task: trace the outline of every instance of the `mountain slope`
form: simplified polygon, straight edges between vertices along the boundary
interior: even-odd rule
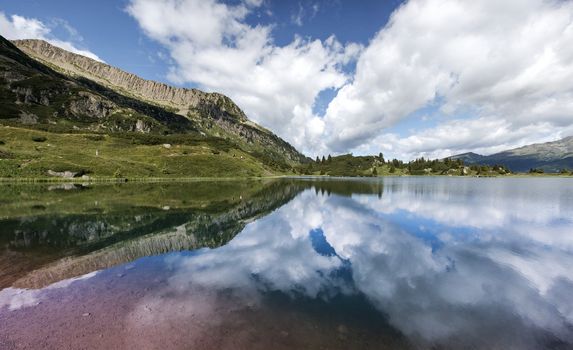
[[[249,121],[232,101],[222,95],[196,92],[196,104],[191,106],[195,112],[194,117],[179,115],[172,109],[151,101],[144,101],[80,76],[67,75],[31,58],[6,39],[0,38],[0,176],[46,176],[49,170],[60,172],[91,173],[95,176],[168,176],[187,177],[191,176],[212,177],[256,176],[287,173],[295,166],[308,159],[279,137]]]
[[[100,92],[85,86],[79,82],[60,74],[30,58],[5,39],[0,36],[0,103],[2,107],[0,114],[0,120],[3,124],[38,125],[50,125],[52,129],[64,130],[73,128],[107,132],[120,131],[144,131],[162,133],[172,130],[172,132],[192,132],[198,129],[190,120],[152,105],[133,100],[109,93],[110,96],[104,96]]]
[[[477,164],[484,160],[485,156],[472,152],[468,152],[466,153],[460,154],[450,157],[450,159],[455,160],[463,160],[465,164]]]
[[[201,103],[214,106],[223,105],[222,111],[242,121],[248,120],[243,112],[226,96],[216,93],[206,93],[196,89],[189,89],[177,88],[157,82],[145,80],[133,74],[125,72],[119,69],[83,56],[66,51],[41,40],[28,39],[12,41],[18,48],[30,56],[68,75],[87,78],[107,87],[115,89],[123,94],[131,96],[141,100],[152,102],[165,107],[170,107],[178,113],[185,116],[191,110],[198,108]]]
[[[562,169],[573,169],[573,135],[557,141],[529,145],[514,149],[486,156],[480,155],[473,153],[468,153],[452,156],[451,159],[462,159],[467,164],[481,164],[488,165],[501,164],[506,166],[513,171],[524,172],[532,168],[537,168],[542,169],[547,172],[557,172]]]
[[[68,52],[41,40],[17,40],[12,42],[26,54],[64,74],[76,79],[86,79],[121,94],[165,109],[185,117],[196,125],[199,131],[207,135],[231,139],[240,143],[244,147],[254,151],[267,153],[276,160],[284,157],[290,164],[308,161],[307,159],[289,144],[264,128],[249,120],[242,110],[229,98],[219,93],[208,93],[195,89],[176,88],[168,85],[143,79],[137,76],[119,69],[83,56]]]

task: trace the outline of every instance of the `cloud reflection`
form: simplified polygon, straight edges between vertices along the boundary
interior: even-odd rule
[[[535,349],[548,334],[562,341],[572,341],[573,309],[573,258],[572,231],[573,204],[571,191],[548,183],[539,187],[521,186],[506,182],[484,186],[478,181],[441,184],[440,180],[426,183],[387,181],[382,198],[366,195],[343,197],[306,191],[271,215],[250,224],[226,246],[211,250],[206,249],[192,256],[170,255],[167,263],[175,270],[162,297],[174,292],[180,299],[195,287],[210,290],[235,290],[250,304],[269,291],[279,291],[292,296],[327,299],[336,294],[363,294],[388,318],[390,323],[404,334],[423,342],[474,341],[490,346],[502,344]],[[311,232],[319,230],[336,254],[322,254],[312,245]],[[341,278],[340,269],[350,269],[350,279]]]
[[[52,290],[65,289],[75,282],[89,279],[97,275],[99,271],[95,271],[82,276],[61,281],[52,284],[42,289],[37,289],[7,288],[0,290],[0,309],[6,307],[11,311],[18,310],[22,308],[38,305],[45,296],[48,291]]]

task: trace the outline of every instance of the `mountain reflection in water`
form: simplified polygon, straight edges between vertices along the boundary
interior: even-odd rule
[[[282,179],[273,181],[173,184],[138,184],[49,191],[25,188],[3,189],[9,195],[27,198],[17,205],[7,201],[0,205],[1,278],[0,311],[0,343],[9,348],[24,344],[32,346],[107,348],[343,348],[482,348],[529,349],[573,347],[573,185],[570,179],[495,179],[414,177],[374,179]],[[64,337],[57,324],[68,326]],[[90,323],[74,322],[88,316]]]

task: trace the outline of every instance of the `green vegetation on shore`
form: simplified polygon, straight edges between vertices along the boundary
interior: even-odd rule
[[[70,172],[78,176],[105,178],[145,178],[218,177],[257,177],[289,173],[279,171],[251,153],[244,151],[231,142],[218,138],[169,135],[169,136],[148,135],[139,133],[98,134],[94,133],[55,133],[18,127],[0,126],[0,178],[37,178],[48,177],[50,172],[55,173]]]
[[[0,126],[0,181],[19,181],[23,182],[46,181],[81,181],[85,180],[110,182],[125,181],[173,180],[182,181],[194,179],[221,179],[263,177],[286,175],[343,176],[356,177],[422,175],[479,176],[500,176],[515,175],[502,165],[485,166],[475,165],[465,165],[462,159],[431,160],[420,158],[407,163],[396,159],[386,161],[382,154],[375,156],[355,156],[351,154],[323,157],[294,167],[280,166],[265,158],[263,153],[246,151],[231,140],[197,135],[158,135],[126,132],[105,134],[82,131],[65,132],[52,132],[22,127]],[[538,169],[530,169],[527,176],[572,176],[571,171],[564,169],[558,174],[547,174]]]
[[[481,176],[492,176],[509,175],[513,173],[506,167],[502,165],[494,165],[490,166],[482,165],[474,165],[466,166],[462,159],[452,160],[448,158],[440,160],[438,159],[433,160],[422,158],[416,159],[407,163],[396,159],[386,161],[382,154],[375,156],[354,156],[350,153],[345,155],[317,158],[314,162],[302,165],[296,169],[299,174],[310,175],[318,175],[360,177],[383,176],[426,175]]]
[[[299,175],[364,177],[418,175],[479,176],[506,176],[512,174],[508,167],[525,172],[531,167],[528,176],[546,176],[545,172],[572,167],[570,154],[572,137],[551,143],[525,147],[500,153],[494,158],[468,153],[441,160],[417,159],[406,163],[396,159],[387,162],[381,154],[374,156],[355,156],[348,154],[311,160],[275,134],[251,121],[232,100],[221,94],[178,89],[163,84],[161,89],[170,91],[182,98],[177,107],[149,88],[133,93],[125,88],[125,77],[131,75],[114,68],[114,82],[103,79],[92,71],[71,72],[66,61],[74,55],[40,41],[20,41],[28,55],[0,35],[0,165],[0,182],[96,181],[100,182],[188,180],[193,179],[223,179]],[[563,169],[552,176],[571,176],[570,170]],[[99,63],[77,56],[87,67]],[[156,84],[136,77],[140,86]],[[51,60],[55,51],[65,61]],[[547,156],[556,161],[546,162]],[[499,156],[511,154],[510,158]]]

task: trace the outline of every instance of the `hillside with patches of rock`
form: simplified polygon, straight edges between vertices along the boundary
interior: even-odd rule
[[[137,133],[162,136],[177,135],[178,139],[185,139],[186,135],[192,140],[206,139],[213,144],[223,143],[249,154],[267,168],[285,171],[309,160],[285,141],[271,132],[250,121],[240,108],[229,98],[219,93],[208,93],[193,89],[183,89],[145,80],[108,65],[66,51],[39,40],[23,40],[12,42],[0,37],[0,124],[37,129],[52,132],[77,132],[82,131],[109,134]]]
[[[71,76],[86,78],[127,95],[173,109],[177,113],[185,116],[190,112],[212,108],[213,110],[218,109],[234,117],[240,121],[245,122],[249,120],[241,109],[229,98],[219,93],[208,93],[195,89],[178,88],[157,82],[143,79],[135,75],[121,70],[117,68],[81,55],[75,54],[54,46],[43,40],[28,39],[12,41],[18,48],[35,59]]]

